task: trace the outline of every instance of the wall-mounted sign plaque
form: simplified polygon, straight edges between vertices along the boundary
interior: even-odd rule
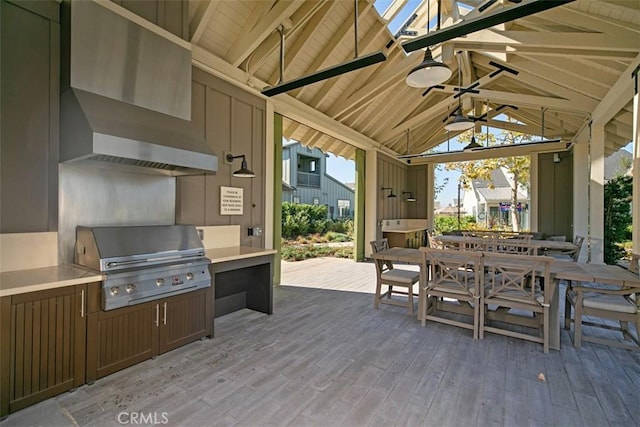
[[[230,187],[220,186],[221,193],[220,206],[220,215],[243,215],[243,188]]]

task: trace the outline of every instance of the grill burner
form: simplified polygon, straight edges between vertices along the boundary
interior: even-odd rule
[[[76,228],[76,244],[75,263],[99,271],[104,275],[101,304],[104,311],[154,300],[211,286],[211,278],[208,267],[211,261],[204,256],[204,249],[194,226],[177,225],[173,226],[80,227]]]

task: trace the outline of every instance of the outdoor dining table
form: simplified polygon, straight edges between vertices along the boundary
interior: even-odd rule
[[[640,276],[633,273],[618,265],[606,265],[576,262],[569,260],[556,259],[551,265],[550,273],[552,281],[549,285],[551,294],[549,316],[549,342],[550,348],[560,350],[560,299],[559,284],[561,280],[608,284],[620,286],[640,286]],[[372,254],[372,258],[420,265],[422,269],[422,260],[424,256],[419,249],[394,247],[387,250]],[[554,242],[558,244],[567,242]]]
[[[564,242],[548,240],[528,239],[530,240],[522,240],[527,243],[527,244],[540,250],[544,249],[560,251],[571,251],[579,248],[571,242]],[[453,244],[458,245],[466,243],[482,243],[487,241],[487,239],[494,239],[491,237],[478,237],[454,235],[439,235],[434,237],[434,239],[446,244]]]

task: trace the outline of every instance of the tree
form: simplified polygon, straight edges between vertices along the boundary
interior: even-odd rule
[[[461,174],[462,184],[465,189],[471,188],[471,181],[479,179],[488,181],[493,189],[492,172],[500,168],[504,168],[513,180],[511,192],[511,205],[510,212],[514,231],[521,231],[520,219],[517,213],[518,195],[518,188],[529,188],[529,182],[530,156],[519,156],[515,157],[507,157],[445,164],[446,170],[459,170]],[[518,132],[501,130],[497,136],[491,133],[487,134],[476,134],[475,138],[480,145],[488,146],[508,144],[518,144],[532,141],[531,135]],[[473,135],[471,130],[458,136],[458,141],[467,144]]]
[[[627,240],[627,229],[632,221],[631,211],[632,187],[632,176],[619,176],[606,183],[604,187],[604,203],[605,207],[604,216],[604,261],[608,264],[614,264],[625,255],[623,247],[619,244]]]

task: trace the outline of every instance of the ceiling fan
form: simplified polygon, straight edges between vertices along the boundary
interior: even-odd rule
[[[500,24],[521,18],[573,2],[574,0],[526,0],[513,7],[496,9],[487,13],[453,25],[437,31],[417,37],[409,41],[402,43],[402,47],[407,53],[443,42]]]

